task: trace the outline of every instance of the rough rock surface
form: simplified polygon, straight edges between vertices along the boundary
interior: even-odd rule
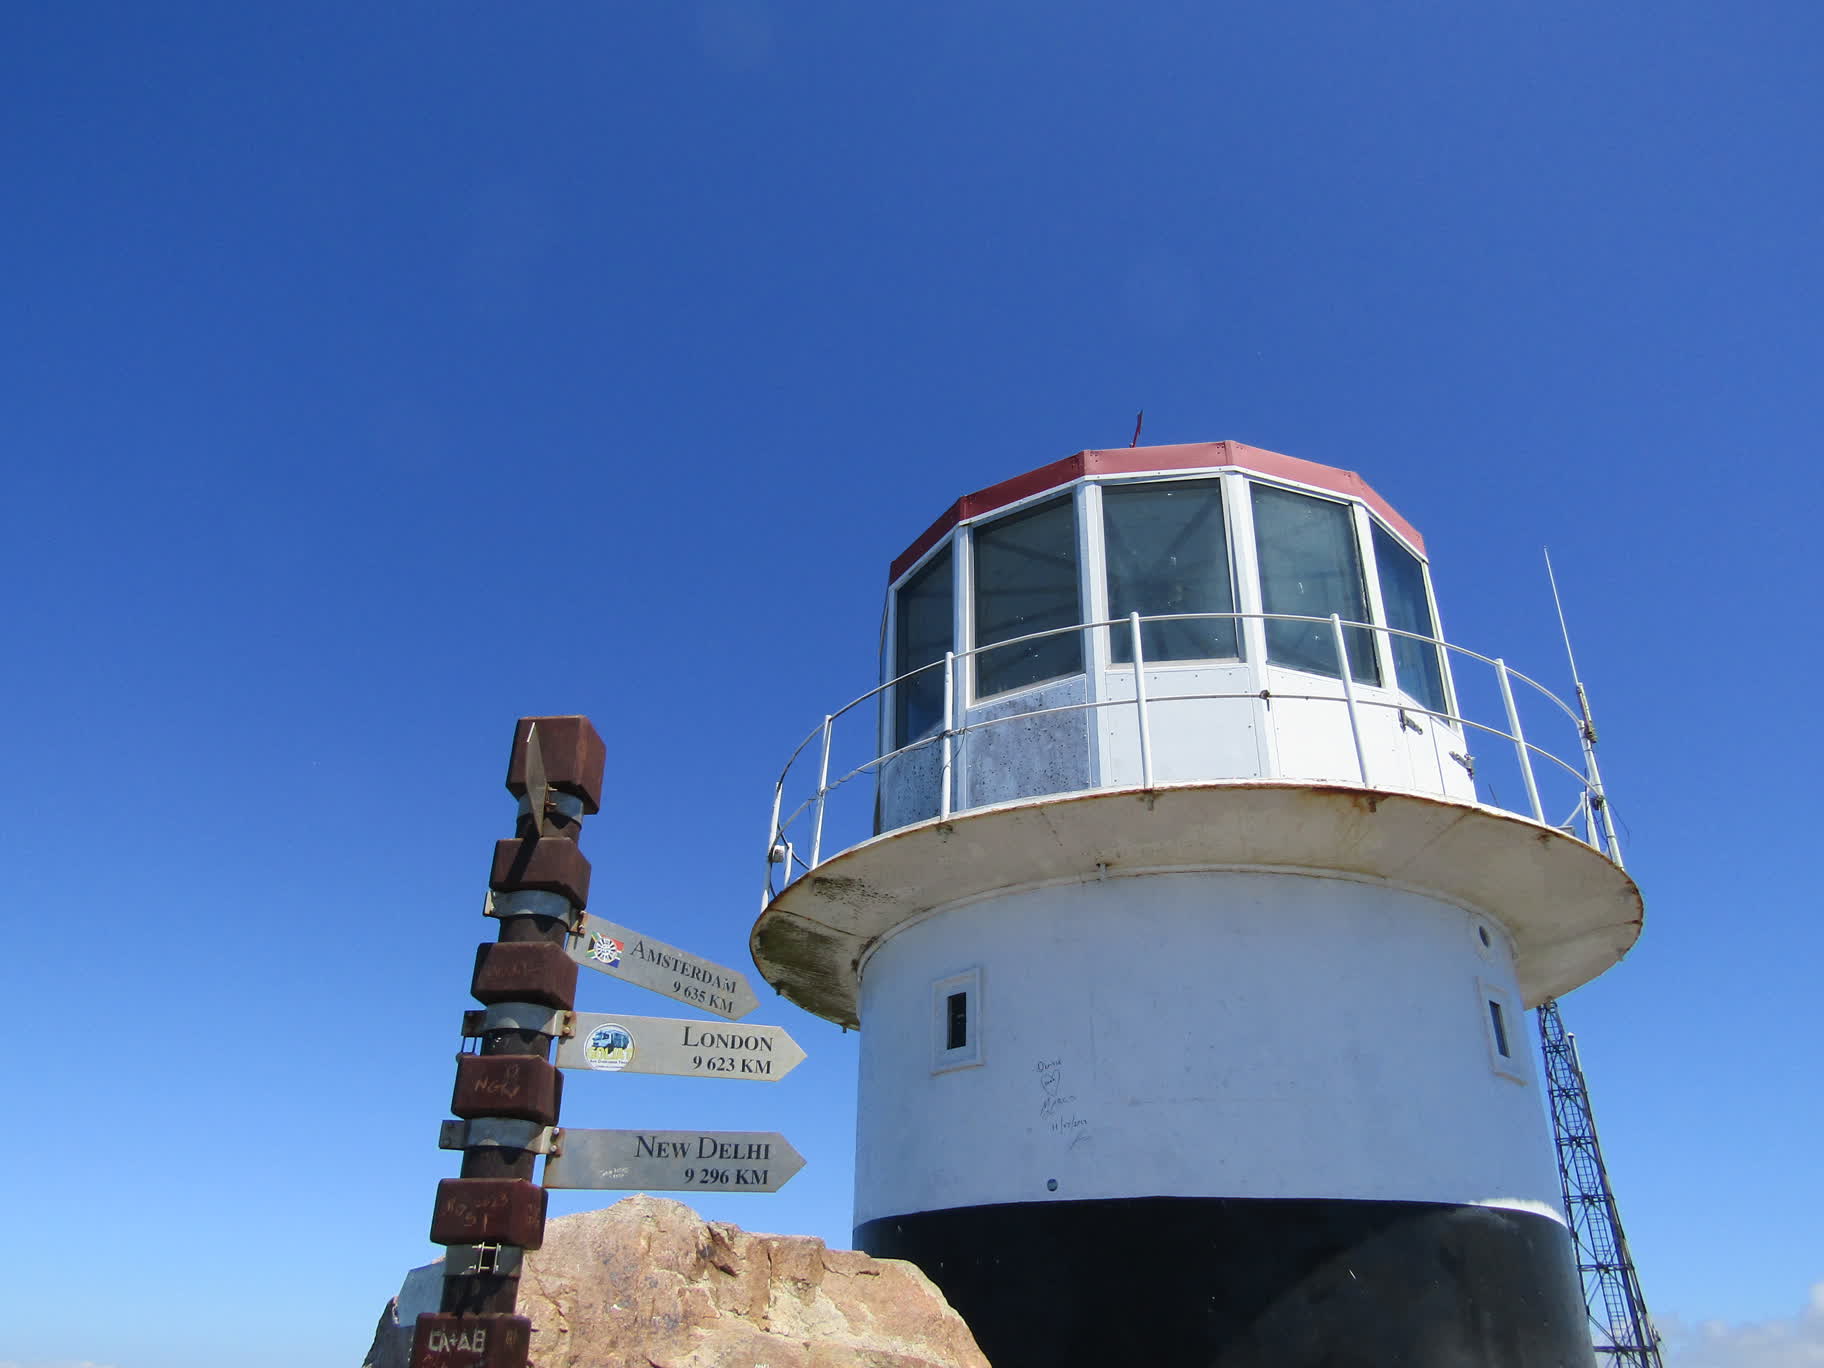
[[[518,1309],[533,1320],[531,1358],[538,1368],[989,1368],[966,1326],[931,1282],[912,1264],[829,1248],[818,1238],[750,1233],[727,1223],[707,1222],[682,1203],[640,1194],[604,1210],[556,1218],[547,1225],[544,1248],[527,1256]],[[436,1308],[442,1265],[413,1270],[382,1316],[364,1368],[406,1368],[416,1313]]]

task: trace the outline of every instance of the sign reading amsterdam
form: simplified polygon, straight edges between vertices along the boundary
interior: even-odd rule
[[[576,1130],[566,1128],[559,1133],[556,1152],[548,1158],[541,1181],[546,1188],[656,1190],[775,1191],[805,1166],[804,1158],[780,1134],[678,1131]]]
[[[757,1008],[758,1000],[746,977],[737,971],[650,938],[628,928],[585,913],[580,915],[578,931],[567,941],[567,951],[580,965],[656,992],[730,1020],[743,1018]]]
[[[571,1034],[558,1041],[554,1062],[561,1068],[738,1079],[753,1081],[777,1081],[803,1061],[805,1053],[782,1027],[759,1025],[738,1026],[692,1020],[578,1012],[571,1014]]]

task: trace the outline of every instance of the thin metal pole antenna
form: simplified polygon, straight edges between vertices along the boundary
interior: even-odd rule
[[[1562,603],[1548,547],[1542,547],[1552,594],[1566,650],[1581,719],[1580,735],[1585,761],[1590,810],[1589,831],[1591,844],[1595,844],[1595,822],[1600,817],[1607,852],[1617,865],[1623,864],[1612,814],[1608,806],[1595,755],[1597,734],[1587,695],[1574,654]]]
[[[1582,710],[1587,719],[1589,713],[1579,672],[1572,647],[1558,586],[1548,547],[1542,547],[1548,578],[1573,680]]]
[[[1564,1030],[1556,1000],[1546,1000],[1537,1011],[1566,1217],[1572,1234],[1595,1350],[1607,1363],[1632,1368],[1663,1368],[1659,1337],[1650,1320],[1598,1140],[1588,1090],[1573,1036]]]

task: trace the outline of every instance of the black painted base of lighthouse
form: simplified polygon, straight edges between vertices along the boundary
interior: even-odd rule
[[[967,1322],[994,1368],[1418,1368],[1591,1368],[1594,1359],[1567,1231],[1548,1217],[1504,1209],[1429,1203],[1150,1197],[1099,1201],[1020,1203],[920,1213],[868,1222],[855,1230],[856,1246],[876,1256],[908,1259],[923,1268]]]

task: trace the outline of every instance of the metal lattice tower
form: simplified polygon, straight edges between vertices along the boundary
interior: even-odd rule
[[[1555,1000],[1547,1000],[1537,1009],[1565,1209],[1576,1250],[1595,1350],[1611,1363],[1646,1368],[1663,1368],[1658,1335],[1652,1325],[1624,1234],[1596,1132],[1586,1081],[1579,1061],[1574,1036],[1565,1031]]]

